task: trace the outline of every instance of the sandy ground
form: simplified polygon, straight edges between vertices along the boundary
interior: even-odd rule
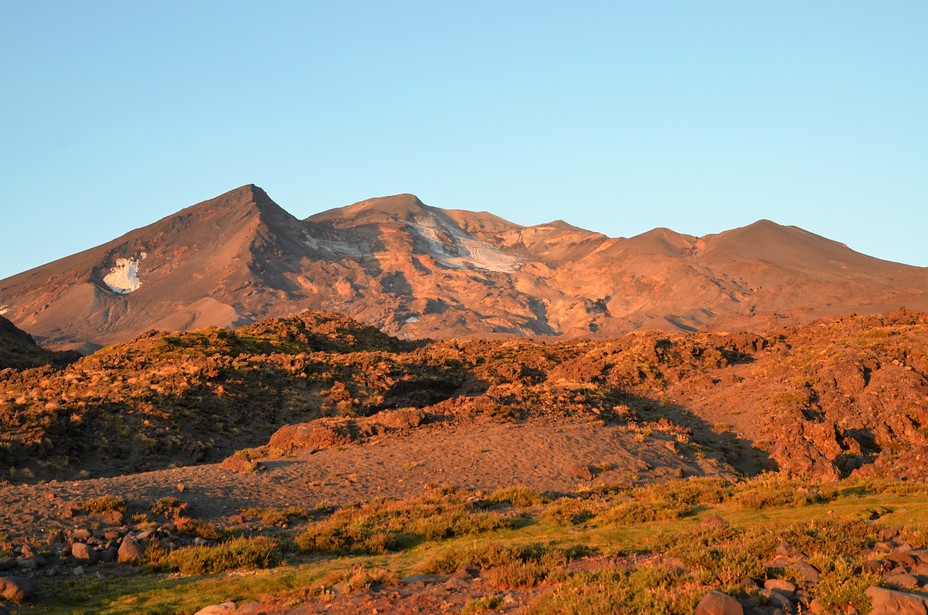
[[[188,504],[189,515],[214,521],[238,513],[242,507],[314,506],[350,503],[380,496],[399,498],[418,495],[426,485],[439,482],[485,491],[518,484],[544,491],[570,491],[593,483],[627,484],[658,481],[683,476],[719,473],[710,459],[697,460],[676,452],[668,440],[655,435],[642,439],[618,427],[592,422],[539,420],[520,424],[504,424],[488,422],[440,423],[368,442],[299,453],[289,458],[264,459],[262,472],[236,473],[212,464],[106,478],[0,487],[0,530],[11,540],[44,534],[51,530],[73,528],[83,517],[70,518],[66,510],[91,498],[107,494],[121,496],[129,503],[129,512],[146,510],[157,499],[171,495]]]

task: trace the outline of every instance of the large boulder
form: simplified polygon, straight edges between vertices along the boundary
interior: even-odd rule
[[[695,615],[743,615],[743,606],[735,599],[722,592],[716,590],[712,590],[705,595],[696,607]]]
[[[865,593],[871,599],[872,605],[871,615],[928,615],[928,596],[906,593],[875,586],[871,586]]]
[[[132,563],[137,562],[143,559],[145,555],[145,547],[131,536],[127,535],[122,540],[117,555],[117,559],[118,563]]]

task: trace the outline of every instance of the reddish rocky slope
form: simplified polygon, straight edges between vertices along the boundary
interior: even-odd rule
[[[835,242],[797,228],[762,220],[750,226],[699,238],[660,228],[633,238],[611,238],[558,221],[526,228],[486,213],[440,210],[407,195],[373,199],[299,220],[276,205],[260,188],[248,185],[192,207],[98,247],[0,281],[0,310],[46,347],[88,350],[131,338],[151,328],[185,330],[208,325],[230,327],[267,317],[292,315],[306,308],[336,310],[402,338],[435,338],[511,336],[612,336],[635,330],[695,331],[762,330],[849,311],[876,313],[904,306],[928,310],[928,270],[866,257]]]

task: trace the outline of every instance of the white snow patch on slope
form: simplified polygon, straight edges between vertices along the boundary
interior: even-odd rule
[[[117,258],[115,266],[110,271],[103,279],[104,283],[115,293],[120,294],[128,294],[138,289],[141,284],[138,275],[138,270],[141,259],[133,258]]]
[[[6,314],[9,310],[9,309],[8,305],[2,305],[4,306],[0,306],[0,315],[2,315]]]
[[[364,255],[367,251],[364,246],[357,243],[346,241],[331,240],[312,236],[308,233],[304,233],[304,243],[312,249],[338,256],[348,256],[359,257]]]
[[[459,269],[480,269],[499,272],[510,272],[518,270],[523,263],[517,258],[502,251],[490,244],[478,240],[461,229],[442,220],[438,216],[428,215],[415,217],[413,228],[427,246],[428,253],[438,261],[449,267]]]

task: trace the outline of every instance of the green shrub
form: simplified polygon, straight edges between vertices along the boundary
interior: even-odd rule
[[[197,575],[212,574],[226,571],[272,567],[280,563],[280,554],[277,543],[270,538],[261,536],[248,538],[243,537],[233,539],[215,546],[197,546],[185,547],[169,552],[159,564],[163,567],[189,575]]]
[[[480,533],[501,528],[512,527],[513,519],[498,513],[475,511],[465,492],[442,485],[421,497],[401,501],[381,499],[375,500],[358,507],[348,507],[337,510],[329,518],[313,523],[294,540],[303,551],[325,553],[355,553],[378,554],[410,547],[424,540],[435,540]]]
[[[489,495],[486,499],[488,502],[496,504],[507,503],[514,506],[525,507],[541,504],[544,500],[542,495],[536,490],[520,486],[512,486],[514,487],[502,488]]]
[[[258,518],[265,526],[285,526],[289,524],[292,518],[301,519],[309,519],[309,514],[307,510],[297,507],[276,508],[270,507],[253,507],[241,509],[241,513],[246,516]]]
[[[868,612],[871,606],[869,597],[864,594],[865,590],[872,585],[878,585],[881,581],[880,575],[864,572],[848,558],[840,557],[829,562],[823,566],[822,573],[815,589],[815,594],[826,609],[841,609],[847,612],[845,607],[854,606],[858,612]]]
[[[677,502],[660,501],[654,502],[632,500],[616,505],[599,516],[600,521],[605,524],[632,525],[656,521],[673,520],[690,514],[692,507],[688,504]]]
[[[187,504],[172,496],[166,496],[154,502],[150,508],[151,512],[155,514],[160,514],[165,516],[178,514],[187,508]]]
[[[468,615],[474,613],[479,613],[496,610],[503,606],[504,602],[501,596],[495,595],[491,595],[473,599],[467,602],[462,609],[461,615]]]
[[[632,571],[607,570],[574,575],[547,593],[541,595],[525,610],[530,615],[541,615],[571,613],[582,613],[589,615],[656,613],[689,615],[693,613],[698,602],[707,589],[693,582],[683,570],[666,566],[645,566]]]
[[[86,511],[92,513],[101,513],[118,511],[119,512],[124,512],[126,508],[126,503],[124,499],[120,497],[109,495],[104,495],[85,501],[81,507]]]
[[[397,575],[393,572],[387,569],[357,565],[340,579],[343,583],[346,591],[351,592],[365,590],[373,586],[392,586],[399,585],[400,581]]]

